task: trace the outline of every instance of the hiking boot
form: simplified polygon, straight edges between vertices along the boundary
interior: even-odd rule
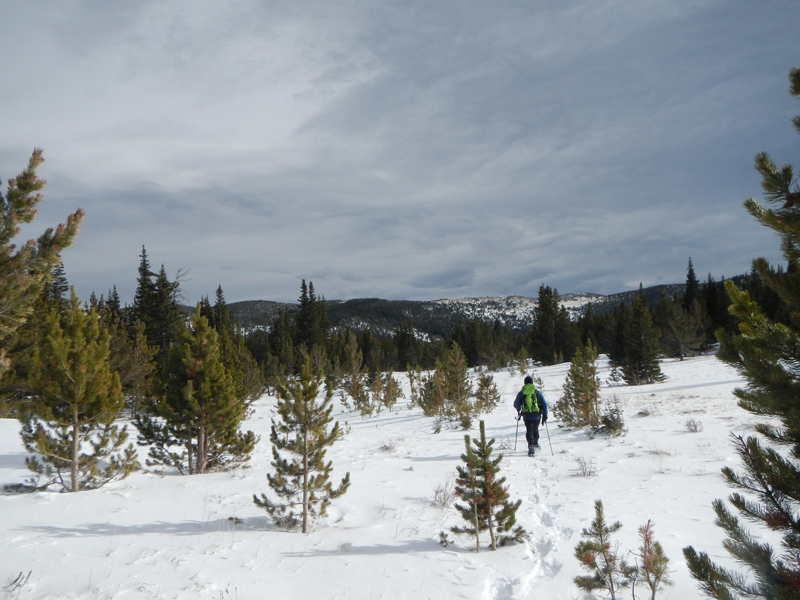
[[[535,449],[539,449],[541,448],[539,443],[537,442],[536,441],[533,445],[533,446]]]
[[[529,445],[528,450],[528,456],[534,456],[535,454],[535,449],[534,445]]]

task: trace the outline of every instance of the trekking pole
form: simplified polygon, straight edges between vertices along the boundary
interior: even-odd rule
[[[516,420],[517,420],[517,423],[515,435],[515,442],[514,451],[516,451],[517,445],[517,438],[519,426],[519,422],[520,418],[519,415]]]
[[[545,426],[548,438],[548,440],[551,450],[551,455],[555,456],[554,455],[553,448],[552,449],[552,444],[549,433],[549,428],[547,427],[547,423],[545,420]]]

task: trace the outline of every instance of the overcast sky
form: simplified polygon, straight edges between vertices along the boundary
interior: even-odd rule
[[[250,299],[295,301],[304,277],[325,298],[437,299],[475,296],[536,295],[541,283],[568,292],[614,293],[652,284],[684,282],[690,256],[700,279],[745,273],[756,255],[778,260],[778,240],[743,211],[742,201],[761,194],[752,156],[766,150],[778,162],[798,162],[798,138],[790,123],[800,106],[788,93],[788,69],[799,64],[800,3],[795,0],[717,0],[255,1],[160,0],[128,2],[57,0],[29,2],[0,1],[0,176],[4,182],[24,168],[34,146],[44,149],[45,197],[31,237],[81,206],[88,213],[74,245],[63,253],[67,276],[82,299],[116,285],[125,303],[132,299],[142,245],[156,270],[163,263],[171,277],[182,271],[185,297],[192,304],[221,285],[229,302]]]

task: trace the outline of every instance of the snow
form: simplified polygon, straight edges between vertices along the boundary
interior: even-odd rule
[[[603,500],[607,519],[624,524],[616,537],[623,549],[638,549],[637,528],[650,519],[669,559],[675,586],[664,590],[657,598],[676,600],[701,596],[683,561],[681,549],[690,544],[722,563],[733,564],[721,547],[722,532],[713,525],[712,501],[730,494],[719,473],[724,465],[740,468],[729,434],[750,434],[757,418],[739,408],[731,391],[744,383],[735,371],[711,356],[662,363],[666,382],[642,387],[603,386],[603,398],[618,398],[628,430],[624,437],[589,439],[583,432],[563,429],[552,416],[540,440],[542,448],[534,459],[526,456],[523,427],[514,451],[516,420],[511,404],[523,377],[505,371],[494,374],[503,399],[500,407],[485,417],[487,433],[504,455],[501,465],[512,500],[522,499],[517,520],[532,536],[528,543],[475,554],[471,540],[448,535],[455,543],[447,549],[438,545],[438,533],[461,521],[454,509],[434,506],[434,490],[454,477],[464,446],[464,431],[454,430],[432,433],[433,422],[401,400],[394,412],[365,420],[336,404],[337,420],[349,423],[350,433],[329,451],[336,482],[349,470],[352,488],[329,508],[329,515],[306,535],[275,530],[252,500],[253,493],[270,492],[265,475],[270,471],[269,427],[276,399],[263,397],[245,427],[262,436],[248,469],[192,477],[141,471],[98,490],[76,493],[0,494],[0,589],[20,574],[31,576],[23,587],[3,597],[24,599],[199,598],[246,600],[261,598],[353,599],[502,598],[573,599],[605,598],[582,593],[571,581],[582,572],[572,554],[582,528],[590,526],[595,498]],[[16,421],[0,419],[0,485],[21,482],[28,477]],[[545,383],[544,394],[551,404],[559,397],[568,364],[534,369]],[[595,465],[597,476],[580,476],[578,458]],[[685,424],[690,418],[702,424],[702,431],[690,433]],[[600,374],[606,381],[609,368],[604,364]]]

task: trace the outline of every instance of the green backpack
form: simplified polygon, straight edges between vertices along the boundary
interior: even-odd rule
[[[525,414],[536,413],[541,413],[537,400],[535,387],[531,384],[525,384],[522,389],[523,399],[521,405],[521,413]]]

